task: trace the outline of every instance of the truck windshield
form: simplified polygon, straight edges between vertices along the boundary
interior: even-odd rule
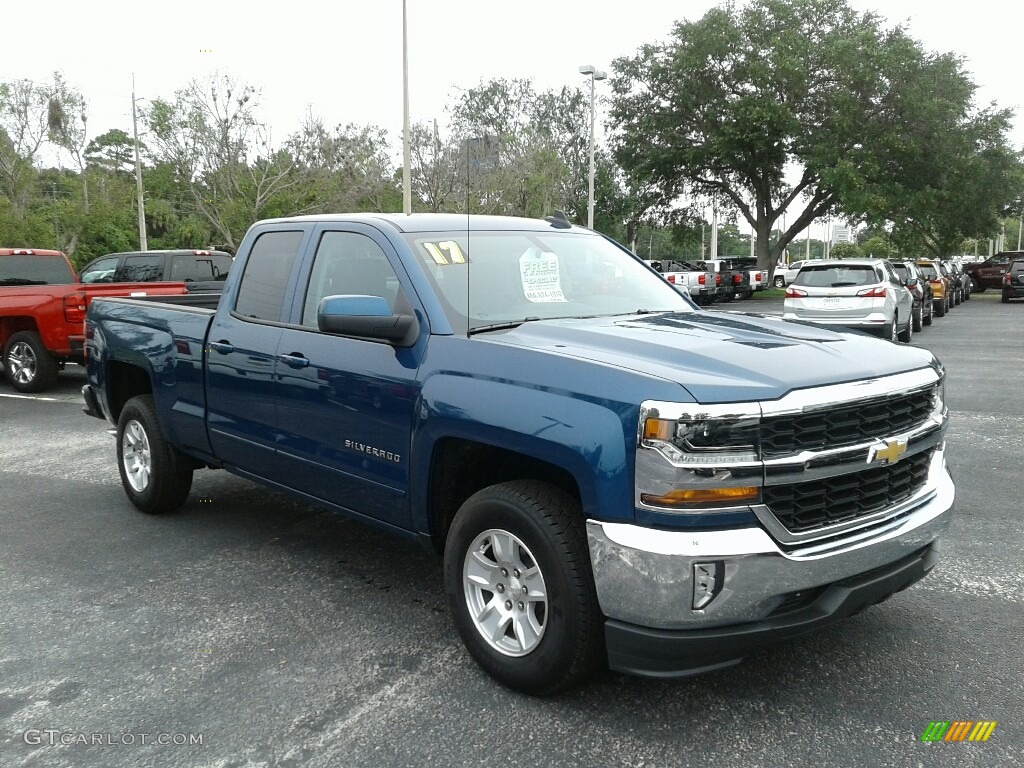
[[[512,326],[532,320],[625,315],[647,312],[689,312],[695,310],[668,282],[648,269],[642,262],[598,235],[580,233],[514,232],[461,232],[407,234],[406,238],[434,288],[453,328],[459,333],[501,326]]]
[[[56,255],[40,255],[22,255],[0,256],[0,285],[28,285],[69,284],[75,282],[74,276],[64,258]]]

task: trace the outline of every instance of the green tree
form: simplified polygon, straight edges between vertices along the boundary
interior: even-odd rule
[[[756,0],[741,7],[732,3],[712,10],[696,22],[678,22],[668,43],[644,45],[635,56],[616,60],[611,117],[617,128],[614,140],[615,157],[630,176],[656,186],[666,203],[688,195],[726,198],[756,231],[758,267],[771,270],[785,247],[814,220],[842,206],[846,214],[867,209],[868,187],[895,191],[910,164],[892,162],[900,154],[901,127],[910,119],[923,121],[916,131],[921,135],[960,130],[963,121],[954,121],[955,110],[903,110],[924,101],[933,88],[923,89],[930,72],[943,87],[949,75],[900,28],[883,29],[876,14],[855,12],[844,0]],[[777,220],[790,208],[788,229],[769,247],[769,236]],[[904,78],[906,71],[921,72],[921,77]]]
[[[829,257],[839,259],[860,258],[864,255],[861,248],[855,243],[849,242],[840,242],[833,244],[829,250]]]

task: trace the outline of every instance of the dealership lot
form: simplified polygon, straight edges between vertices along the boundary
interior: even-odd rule
[[[474,666],[453,631],[444,599],[440,560],[410,545],[219,472],[199,471],[187,506],[177,515],[151,519],[134,511],[121,490],[107,427],[79,411],[80,368],[63,374],[59,388],[41,397],[20,397],[0,381],[0,766],[136,766],[627,765],[1008,765],[1024,763],[1024,572],[1020,552],[1024,531],[1018,481],[1024,461],[1024,419],[1016,396],[1024,373],[1019,344],[1024,308],[989,293],[968,301],[913,338],[912,345],[932,349],[946,365],[951,469],[958,484],[957,512],[938,569],[919,585],[825,632],[763,652],[724,672],[688,680],[652,681],[605,674],[584,689],[544,701],[503,690]],[[992,737],[985,743],[920,743],[921,733],[935,720],[997,720]],[[727,310],[781,312],[781,301],[759,299],[723,307]]]

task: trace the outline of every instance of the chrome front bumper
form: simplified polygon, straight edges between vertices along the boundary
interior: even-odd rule
[[[891,565],[933,543],[948,526],[956,492],[941,447],[934,454],[920,503],[899,517],[839,538],[825,546],[820,543],[784,549],[761,527],[710,531],[666,531],[633,525],[588,521],[587,528],[592,566],[599,602],[607,619],[647,628],[667,630],[697,630],[758,622],[769,617],[788,601],[799,600],[801,594]],[[717,597],[702,610],[693,609],[695,564],[719,562],[723,577]]]

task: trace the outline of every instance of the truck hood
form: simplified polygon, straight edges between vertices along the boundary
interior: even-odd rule
[[[860,332],[788,321],[753,313],[699,311],[690,313],[661,313],[649,316],[531,321],[509,331],[487,334],[488,341],[566,356],[643,373],[677,383],[686,389],[695,401],[702,403],[721,403],[778,399],[794,389],[868,379],[938,365],[929,351],[893,343]]]

